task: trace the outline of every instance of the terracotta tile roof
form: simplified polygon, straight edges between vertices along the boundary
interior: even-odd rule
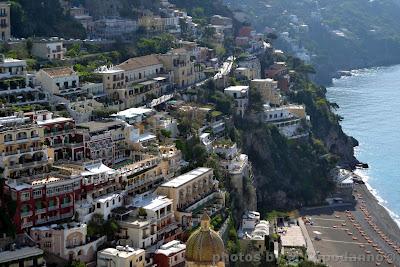
[[[139,57],[129,59],[117,66],[120,68],[126,71],[126,70],[130,70],[144,68],[149,66],[162,64],[158,59],[156,55],[149,55],[145,56]]]
[[[68,67],[59,67],[55,68],[47,68],[41,69],[45,72],[50,76],[53,77],[58,77],[69,76],[75,74],[75,72],[72,68]]]

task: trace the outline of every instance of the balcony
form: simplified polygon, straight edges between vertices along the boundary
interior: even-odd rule
[[[26,223],[22,223],[21,228],[25,228],[32,227],[33,226],[33,222],[24,222]]]
[[[57,205],[52,205],[54,206],[49,206],[48,209],[48,211],[51,211],[59,209],[59,206]]]
[[[33,198],[36,199],[42,198],[43,194],[42,196],[42,193],[38,194],[33,194]]]
[[[62,219],[69,218],[73,216],[73,212],[68,212],[70,213],[61,214],[60,218]]]
[[[49,216],[47,221],[49,222],[52,221],[56,221],[60,219],[60,215],[57,215],[53,216]]]
[[[25,211],[21,212],[21,218],[29,217],[32,216],[33,212],[32,214],[32,211]]]
[[[40,209],[36,209],[35,212],[36,215],[46,213],[46,208],[42,208]]]
[[[44,151],[47,147],[45,146],[43,147],[33,147],[25,149],[20,149],[12,151],[4,152],[3,153],[3,157],[8,156],[15,155],[19,155],[29,153],[40,151]]]
[[[24,169],[27,168],[41,166],[49,163],[49,161],[47,160],[41,160],[39,161],[35,161],[21,164],[17,164],[8,166],[9,169],[12,170]]]
[[[72,129],[67,129],[65,130],[55,131],[45,132],[45,135],[46,137],[55,136],[69,134],[74,130]]]
[[[61,204],[61,208],[64,208],[72,206],[74,204],[71,202],[67,202],[69,203],[65,203]]]
[[[84,145],[84,143],[82,142],[80,143],[65,143],[64,146],[71,148],[83,147]]]
[[[36,222],[36,224],[42,224],[47,223],[48,219],[47,221],[47,218],[40,218],[42,219],[37,219]]]

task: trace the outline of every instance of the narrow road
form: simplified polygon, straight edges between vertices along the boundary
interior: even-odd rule
[[[317,262],[317,257],[315,249],[311,239],[309,235],[305,225],[302,219],[300,219],[302,218],[298,219],[299,225],[300,227],[306,242],[307,250],[308,260],[315,262]]]

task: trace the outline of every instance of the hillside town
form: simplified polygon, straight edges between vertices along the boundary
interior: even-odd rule
[[[0,239],[0,266],[163,266],[234,266],[230,254],[251,253],[251,261],[269,267],[264,261],[277,263],[282,257],[289,263],[297,264],[304,259],[321,263],[313,244],[319,235],[311,228],[312,220],[299,214],[279,215],[269,219],[260,214],[252,163],[235,134],[234,125],[249,118],[274,129],[286,140],[300,143],[312,137],[311,116],[303,103],[292,102],[288,95],[296,94],[296,80],[299,74],[293,68],[288,56],[273,46],[273,39],[266,33],[260,33],[247,25],[237,26],[231,18],[215,13],[205,27],[196,23],[187,12],[166,0],[161,0],[158,10],[139,9],[136,18],[122,18],[113,8],[99,9],[106,1],[99,1],[98,5],[72,5],[70,1],[60,1],[63,10],[83,26],[87,34],[86,40],[49,36],[33,37],[28,40],[13,38],[10,23],[10,3],[0,2],[1,38],[11,50],[29,44],[31,58],[0,56],[0,163],[2,186],[1,202],[2,212],[0,226],[5,229]],[[99,61],[90,68],[79,60],[97,57],[97,53],[73,54],[77,46],[82,50],[88,45],[111,47],[119,42],[130,42],[138,31],[151,37],[166,34],[173,37],[172,45],[164,52],[151,52],[117,62]],[[331,179],[336,188],[328,200],[334,204],[354,201],[353,190],[355,186],[351,175],[337,169]],[[220,53],[227,41],[240,48],[240,53]],[[31,56],[37,60],[39,68],[32,67]],[[212,41],[213,47],[208,46],[206,41]]]

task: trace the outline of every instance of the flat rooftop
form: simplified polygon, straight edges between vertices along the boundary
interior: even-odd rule
[[[177,240],[173,240],[163,245],[158,249],[155,252],[155,254],[162,254],[166,256],[174,255],[175,254],[181,251],[186,250],[186,245]]]
[[[39,125],[43,125],[55,123],[65,122],[69,121],[73,121],[73,119],[72,118],[58,117],[59,118],[54,118],[46,120],[39,121],[35,122]]]
[[[112,174],[116,173],[116,170],[110,168],[102,163],[98,162],[100,163],[90,164],[85,166],[85,171],[80,174],[83,176],[87,176],[101,174],[103,173]]]
[[[23,259],[27,258],[40,256],[44,253],[41,249],[34,247],[22,247],[24,248],[20,248],[13,251],[6,251],[0,252],[0,264],[6,263]]]
[[[149,196],[135,201],[134,199],[134,206],[137,207],[141,207],[147,210],[149,210],[156,211],[168,206],[172,204],[172,200],[164,196]]]
[[[224,91],[229,92],[238,92],[245,91],[249,90],[249,86],[231,86],[229,87],[224,89]]]
[[[212,169],[203,167],[200,167],[189,172],[181,175],[161,185],[162,187],[166,187],[177,188],[199,177],[200,176],[206,174],[204,173],[212,172]]]
[[[98,253],[98,257],[110,256],[122,258],[128,258],[132,256],[133,255],[138,255],[142,253],[145,253],[145,250],[141,249],[136,249],[129,247],[123,247],[119,248],[119,246],[117,250],[117,248],[107,248],[103,250]]]
[[[82,128],[89,129],[90,132],[94,132],[108,130],[111,128],[121,126],[125,124],[124,122],[116,120],[111,120],[109,121],[92,121],[84,123],[76,124],[77,128]]]
[[[152,113],[153,111],[152,109],[146,108],[130,108],[125,110],[124,110],[112,115],[114,117],[125,117],[129,118],[138,116],[142,115],[141,116]]]
[[[94,200],[94,202],[100,203],[104,203],[113,199],[115,199],[119,197],[122,197],[122,195],[117,193],[112,193],[107,195],[101,196],[99,197]]]
[[[306,247],[306,242],[301,230],[300,226],[294,225],[289,227],[285,227],[286,233],[282,233],[281,236],[282,246],[287,247]]]

